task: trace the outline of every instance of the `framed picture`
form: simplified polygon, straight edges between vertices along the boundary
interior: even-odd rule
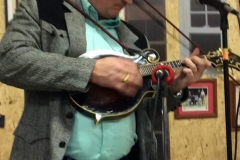
[[[234,131],[235,130],[237,126],[237,130],[240,130],[240,113],[238,113],[238,122],[236,122],[236,116],[238,104],[239,103],[240,85],[239,85],[232,81],[230,81],[229,88],[230,100],[231,122],[231,127]]]
[[[188,99],[177,108],[174,113],[175,119],[194,118],[204,118],[217,117],[217,80],[215,79],[203,79],[189,86],[189,95]]]
[[[12,20],[14,14],[18,3],[20,1],[18,0],[5,0],[4,4],[5,2],[5,23],[7,27],[8,22],[11,20]]]

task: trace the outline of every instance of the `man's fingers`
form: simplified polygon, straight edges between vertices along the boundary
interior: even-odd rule
[[[181,62],[185,64],[187,68],[191,69],[194,73],[197,72],[197,67],[193,62],[191,59],[187,58],[186,58],[182,60],[183,61]],[[185,68],[185,67],[184,66],[184,68]]]
[[[195,48],[191,55],[191,57],[194,56],[199,56],[200,52],[201,51],[197,48]]]

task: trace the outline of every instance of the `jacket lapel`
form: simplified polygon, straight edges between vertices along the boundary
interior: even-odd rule
[[[86,52],[86,45],[87,45],[85,36],[86,38],[85,18],[84,16],[69,4],[65,1],[64,1],[63,5],[67,7],[70,11],[65,13],[65,17],[70,44],[69,52],[69,56],[72,57],[77,57],[82,54]],[[75,3],[81,7],[80,1],[75,0],[71,0]],[[85,27],[82,27],[83,26]]]
[[[135,43],[138,39],[138,37],[134,34],[132,32],[124,23],[121,23],[119,27],[118,29],[117,27],[117,32],[119,36],[119,40],[122,42],[128,47],[133,49],[140,50],[135,44]],[[125,49],[124,52],[125,54],[129,54]]]

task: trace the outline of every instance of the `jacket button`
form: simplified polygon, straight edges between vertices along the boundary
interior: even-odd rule
[[[73,117],[73,113],[72,112],[68,112],[66,115],[66,116],[68,119],[72,119]]]
[[[66,142],[62,141],[59,143],[59,147],[62,148],[64,148],[66,144]]]

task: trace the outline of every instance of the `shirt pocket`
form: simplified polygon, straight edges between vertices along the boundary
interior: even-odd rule
[[[41,21],[41,40],[42,50],[45,52],[50,52],[65,55],[67,55],[69,48],[69,40],[68,36],[67,31],[60,29],[57,28],[51,24],[45,21]]]

